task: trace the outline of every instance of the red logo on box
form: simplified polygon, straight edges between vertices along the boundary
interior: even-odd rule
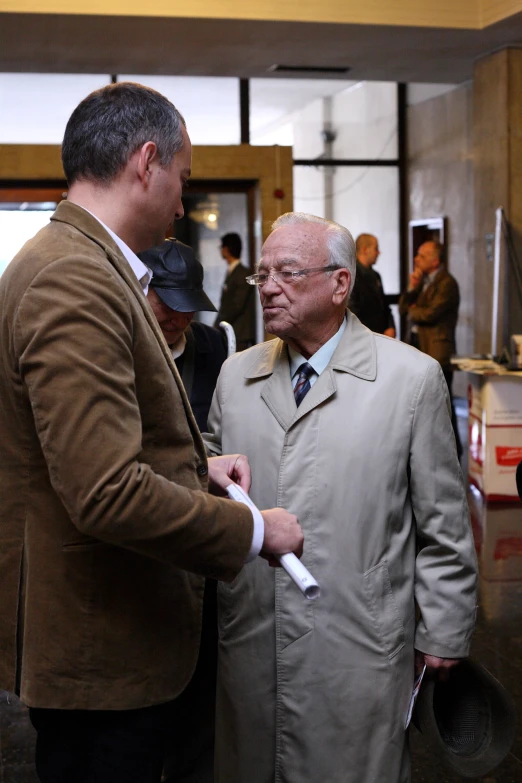
[[[511,466],[516,467],[522,460],[522,447],[496,447],[496,461],[499,466]]]

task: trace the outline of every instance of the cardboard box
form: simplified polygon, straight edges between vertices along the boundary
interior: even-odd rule
[[[522,461],[522,376],[486,376],[473,374],[469,385],[468,464],[469,480],[482,491],[488,500],[511,501],[518,499],[515,474],[517,465]]]

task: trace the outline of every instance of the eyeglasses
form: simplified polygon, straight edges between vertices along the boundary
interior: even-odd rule
[[[308,268],[297,270],[284,270],[274,271],[270,273],[264,273],[254,274],[246,277],[247,283],[254,286],[263,286],[267,283],[269,278],[278,284],[285,283],[292,283],[303,277],[313,273],[334,271],[340,268],[337,264],[324,267]]]

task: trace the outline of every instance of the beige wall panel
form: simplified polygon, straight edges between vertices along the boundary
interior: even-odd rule
[[[64,175],[61,163],[60,152],[60,147],[55,145],[0,145],[0,179],[21,179],[25,180],[52,179],[63,179]]]
[[[462,354],[473,352],[474,338],[474,234],[472,135],[472,85],[465,86],[408,108],[409,220],[443,216],[448,217],[448,268],[459,283],[461,299],[457,332],[457,351]],[[462,395],[466,394],[465,381],[457,375],[455,381],[455,393]]]
[[[0,12],[23,13],[72,14],[166,17],[221,19],[251,19],[285,21],[310,21],[338,23],[396,25],[475,29],[480,26],[483,0],[397,0],[391,4],[388,0],[371,0],[346,3],[346,0],[253,0],[247,4],[238,0],[222,0],[217,4],[202,0],[194,0],[189,4],[176,0],[150,0],[146,5],[136,0],[113,0],[109,3],[99,0],[85,0],[80,4],[65,0],[0,0]],[[499,5],[508,5],[508,0],[494,0]]]
[[[270,230],[271,223],[281,214],[292,209],[293,198],[292,183],[292,151],[290,147],[255,147],[247,145],[237,146],[211,146],[193,147],[192,179],[237,179],[256,180],[258,184],[262,239],[266,238]],[[0,180],[18,180],[63,179],[64,176],[60,158],[60,147],[53,145],[0,145]],[[274,190],[282,190],[284,198],[279,198],[274,195]]]
[[[491,348],[491,330],[493,275],[493,262],[487,251],[486,235],[495,233],[495,211],[498,206],[508,207],[509,162],[508,125],[508,51],[502,51],[476,63],[474,83],[474,128],[475,214],[476,235],[475,240],[475,349],[480,352],[489,352]],[[505,279],[503,275],[500,286],[505,286]]]
[[[480,27],[486,27],[511,16],[522,10],[522,0],[480,0]]]

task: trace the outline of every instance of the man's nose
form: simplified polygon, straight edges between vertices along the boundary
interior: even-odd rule
[[[275,292],[277,293],[280,290],[281,286],[280,282],[275,279],[274,273],[269,273],[266,281],[260,288],[262,294],[266,295],[270,295]]]
[[[184,214],[184,207],[181,198],[180,198],[175,214],[175,219],[179,219],[183,218]]]

